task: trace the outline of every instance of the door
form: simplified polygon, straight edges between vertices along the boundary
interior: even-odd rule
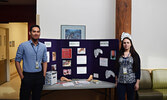
[[[6,32],[7,32],[5,28],[0,28],[0,85],[6,82],[7,80],[7,53],[6,55],[7,49],[7,45],[6,47],[7,43],[7,39]]]

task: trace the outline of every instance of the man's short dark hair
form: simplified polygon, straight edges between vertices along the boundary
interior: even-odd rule
[[[34,27],[38,27],[40,31],[40,26],[38,25],[32,25],[30,28],[30,33]]]

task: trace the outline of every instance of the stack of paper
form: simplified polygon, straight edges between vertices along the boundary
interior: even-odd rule
[[[63,86],[74,86],[74,83],[72,82],[66,82],[68,83],[63,83]]]
[[[98,84],[102,81],[96,80],[92,80],[93,83]]]
[[[79,81],[75,81],[76,84],[89,84],[91,83],[85,80],[81,80]]]
[[[52,85],[56,83],[57,83],[57,71],[48,71],[47,73],[46,71],[45,84]]]

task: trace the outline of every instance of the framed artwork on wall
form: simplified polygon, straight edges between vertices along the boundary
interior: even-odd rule
[[[84,25],[61,25],[61,39],[86,39],[86,26]]]

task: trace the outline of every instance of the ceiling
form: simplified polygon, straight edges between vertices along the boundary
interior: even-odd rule
[[[35,5],[36,4],[36,0],[0,0],[0,5]]]

